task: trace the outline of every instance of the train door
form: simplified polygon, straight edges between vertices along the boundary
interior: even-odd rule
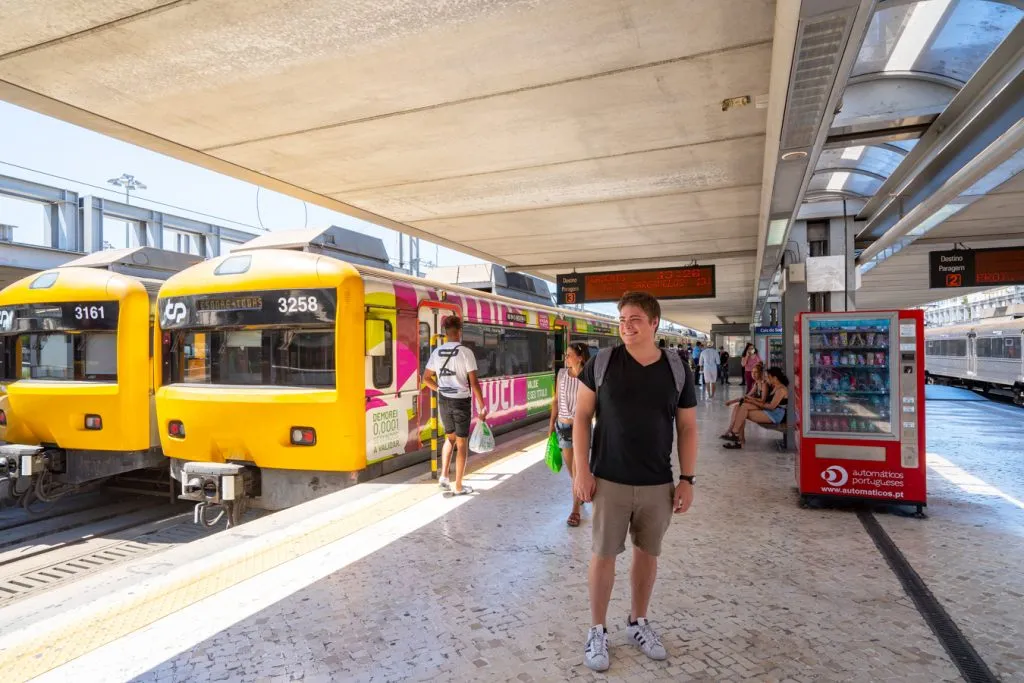
[[[565,329],[560,327],[555,327],[554,332],[554,370],[555,372],[564,367],[564,359],[565,349],[567,345],[567,334]]]
[[[975,333],[969,333],[966,342],[967,347],[966,352],[966,374],[971,377],[977,376],[977,338]]]
[[[423,378],[427,363],[431,354],[438,344],[440,340],[435,336],[438,325],[437,312],[435,308],[420,307],[418,314],[418,381],[419,393],[417,407],[417,428],[421,447],[429,444],[431,437],[430,423],[431,417],[431,390],[423,384]]]
[[[441,324],[444,316],[452,314],[461,315],[461,309],[455,304],[432,301],[426,301],[421,304],[418,311],[418,373],[417,384],[419,391],[417,402],[417,426],[421,447],[428,446],[432,439],[431,420],[432,415],[431,400],[431,391],[423,385],[423,375],[430,356],[434,349],[445,341]]]

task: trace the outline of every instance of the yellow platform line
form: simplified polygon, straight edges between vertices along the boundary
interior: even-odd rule
[[[200,568],[194,573],[180,579],[141,587],[141,592],[127,595],[127,599],[105,606],[96,614],[90,609],[64,623],[46,628],[45,621],[25,643],[4,642],[6,651],[0,653],[0,667],[5,683],[22,683],[53,669],[252,577],[347,536],[438,494],[437,486],[425,475],[416,479],[413,485],[396,485],[396,491],[383,499],[340,519],[331,519],[305,533],[280,543],[252,550],[241,557],[233,556]],[[467,474],[489,469],[515,457],[537,444],[533,443],[512,453],[481,458],[477,456],[467,469]],[[505,446],[512,447],[528,438],[525,434]]]

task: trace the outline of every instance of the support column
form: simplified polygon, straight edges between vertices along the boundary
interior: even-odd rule
[[[796,372],[796,360],[794,356],[796,330],[795,325],[795,318],[798,313],[809,311],[809,299],[805,279],[801,276],[804,268],[804,263],[796,263],[791,265],[784,266],[785,270],[783,275],[781,292],[781,322],[783,330],[783,347],[786,351],[785,356],[785,372],[792,382]],[[787,422],[786,441],[789,450],[795,452],[796,448],[795,431],[795,406],[791,405]]]

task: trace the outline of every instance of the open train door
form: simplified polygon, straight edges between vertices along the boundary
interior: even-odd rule
[[[432,477],[436,478],[440,456],[441,438],[443,430],[438,419],[436,397],[431,390],[424,385],[423,380],[427,363],[433,350],[446,341],[441,327],[444,317],[453,314],[461,316],[462,312],[459,306],[453,303],[425,301],[420,304],[418,315],[419,374],[418,378],[419,394],[417,406],[417,425],[421,447],[430,447],[432,452],[431,467]]]

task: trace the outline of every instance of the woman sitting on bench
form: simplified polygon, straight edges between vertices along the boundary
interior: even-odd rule
[[[764,399],[746,397],[740,400],[736,410],[729,430],[721,437],[729,442],[724,444],[724,448],[732,450],[742,448],[745,441],[745,423],[748,419],[756,423],[767,426],[773,426],[785,423],[788,403],[788,388],[789,381],[781,369],[774,367],[767,370],[767,393]]]
[[[730,419],[730,425],[735,421],[741,407],[745,405],[746,401],[753,399],[762,400],[765,398],[767,390],[767,383],[764,377],[764,366],[763,362],[759,362],[752,370],[753,383],[752,388],[743,398],[728,400],[725,405],[734,407]],[[721,438],[728,438],[724,433]]]

